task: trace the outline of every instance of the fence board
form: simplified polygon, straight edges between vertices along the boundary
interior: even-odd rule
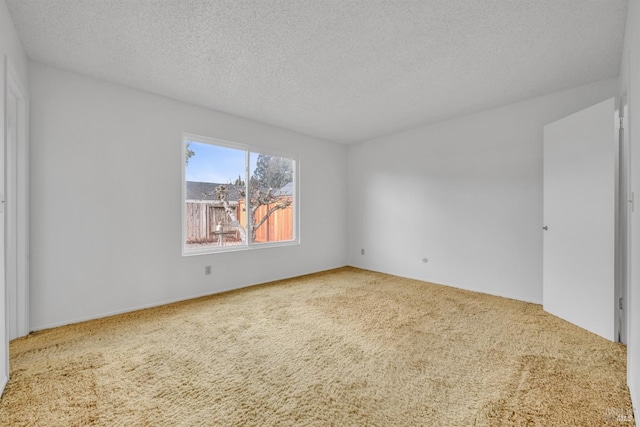
[[[267,242],[288,241],[293,239],[293,208],[292,205],[284,209],[279,209],[273,212],[267,220],[256,231],[255,242]],[[274,205],[263,205],[258,208],[255,213],[255,216],[259,221]],[[240,201],[239,205],[241,213],[241,224],[246,227],[246,212],[244,212],[244,201]]]
[[[215,242],[218,238],[212,234],[218,222],[221,222],[225,231],[232,229],[230,225],[230,219],[222,206],[215,206],[210,202],[203,202],[195,201],[186,203],[187,232],[186,237],[187,243]],[[275,210],[256,232],[255,242],[268,242],[287,241],[293,239],[293,206],[287,208]],[[247,230],[247,214],[244,208],[244,200],[240,200],[237,207],[232,208],[236,210],[239,223]],[[261,219],[273,205],[262,205],[256,211],[256,218]]]

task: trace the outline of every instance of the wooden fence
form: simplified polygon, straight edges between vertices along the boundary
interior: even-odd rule
[[[186,243],[197,243],[216,242],[218,237],[213,234],[219,221],[223,225],[223,231],[233,230],[230,219],[220,202],[206,201],[187,201],[186,206]],[[286,207],[288,208],[275,210],[256,232],[255,242],[268,242],[287,241],[293,239],[293,206]],[[244,199],[237,202],[229,202],[235,212],[241,225],[246,229],[247,218]],[[255,216],[259,221],[274,205],[264,205],[257,209]],[[225,240],[229,242],[241,240],[238,232],[237,235],[226,235]]]
[[[257,229],[256,233],[255,242],[268,242],[287,241],[293,239],[293,226],[294,222],[293,213],[293,204],[284,209],[276,209],[263,224]],[[273,204],[260,206],[256,211],[255,216],[258,221],[265,216],[268,211],[273,207]],[[246,224],[246,213],[244,209],[244,200],[239,200],[240,222],[243,226]]]
[[[186,243],[197,243],[216,242],[218,238],[213,233],[219,221],[225,231],[231,230],[230,221],[223,207],[219,202],[205,201],[188,201],[186,204],[186,226],[187,230],[186,239]],[[225,235],[226,241],[236,241],[240,239],[239,232],[238,235]],[[237,202],[231,202],[231,206],[237,213]]]

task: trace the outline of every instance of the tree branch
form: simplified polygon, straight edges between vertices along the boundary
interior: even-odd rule
[[[270,208],[260,221],[253,226],[253,232],[255,235],[255,231],[266,221],[267,221],[271,214],[276,211],[282,209],[284,209],[291,205],[292,201],[288,199],[283,202],[274,204],[274,207]]]
[[[225,211],[235,225],[235,228],[239,231],[241,239],[244,243],[246,240],[246,230],[240,225],[238,220],[233,209],[232,210],[227,199],[227,195],[228,191],[226,186],[221,185],[216,188],[216,196],[222,203],[224,207]]]

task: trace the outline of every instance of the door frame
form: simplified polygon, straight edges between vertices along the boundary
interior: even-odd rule
[[[20,80],[10,59],[5,56],[4,64],[5,80],[4,84],[5,130],[4,140],[5,162],[5,277],[11,279],[11,283],[5,282],[7,296],[6,301],[15,301],[15,307],[7,307],[7,315],[12,314],[16,317],[7,323],[7,339],[23,336],[29,333],[29,199],[29,135],[29,101],[25,86]],[[10,95],[16,98],[16,133],[15,138],[10,137],[7,123],[8,118],[7,109]],[[15,325],[14,330],[9,331],[9,325]]]
[[[629,312],[628,283],[630,275],[630,257],[631,229],[630,222],[633,205],[630,178],[630,157],[627,120],[628,108],[627,94],[625,93],[620,96],[617,116],[618,120],[618,175],[617,201],[616,206],[618,210],[616,217],[616,234],[617,238],[616,253],[615,309],[616,315],[616,332],[617,341],[626,344],[628,339]]]

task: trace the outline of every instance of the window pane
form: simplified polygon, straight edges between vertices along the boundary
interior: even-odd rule
[[[290,241],[294,239],[294,171],[295,165],[293,159],[251,152],[250,157],[249,208],[250,236],[251,242],[260,243]]]
[[[246,151],[189,140],[185,140],[186,165],[185,170],[186,192],[186,238],[185,247],[186,251],[208,248],[246,245],[246,234],[242,222],[242,215],[240,203],[244,196],[246,175],[245,174]]]

